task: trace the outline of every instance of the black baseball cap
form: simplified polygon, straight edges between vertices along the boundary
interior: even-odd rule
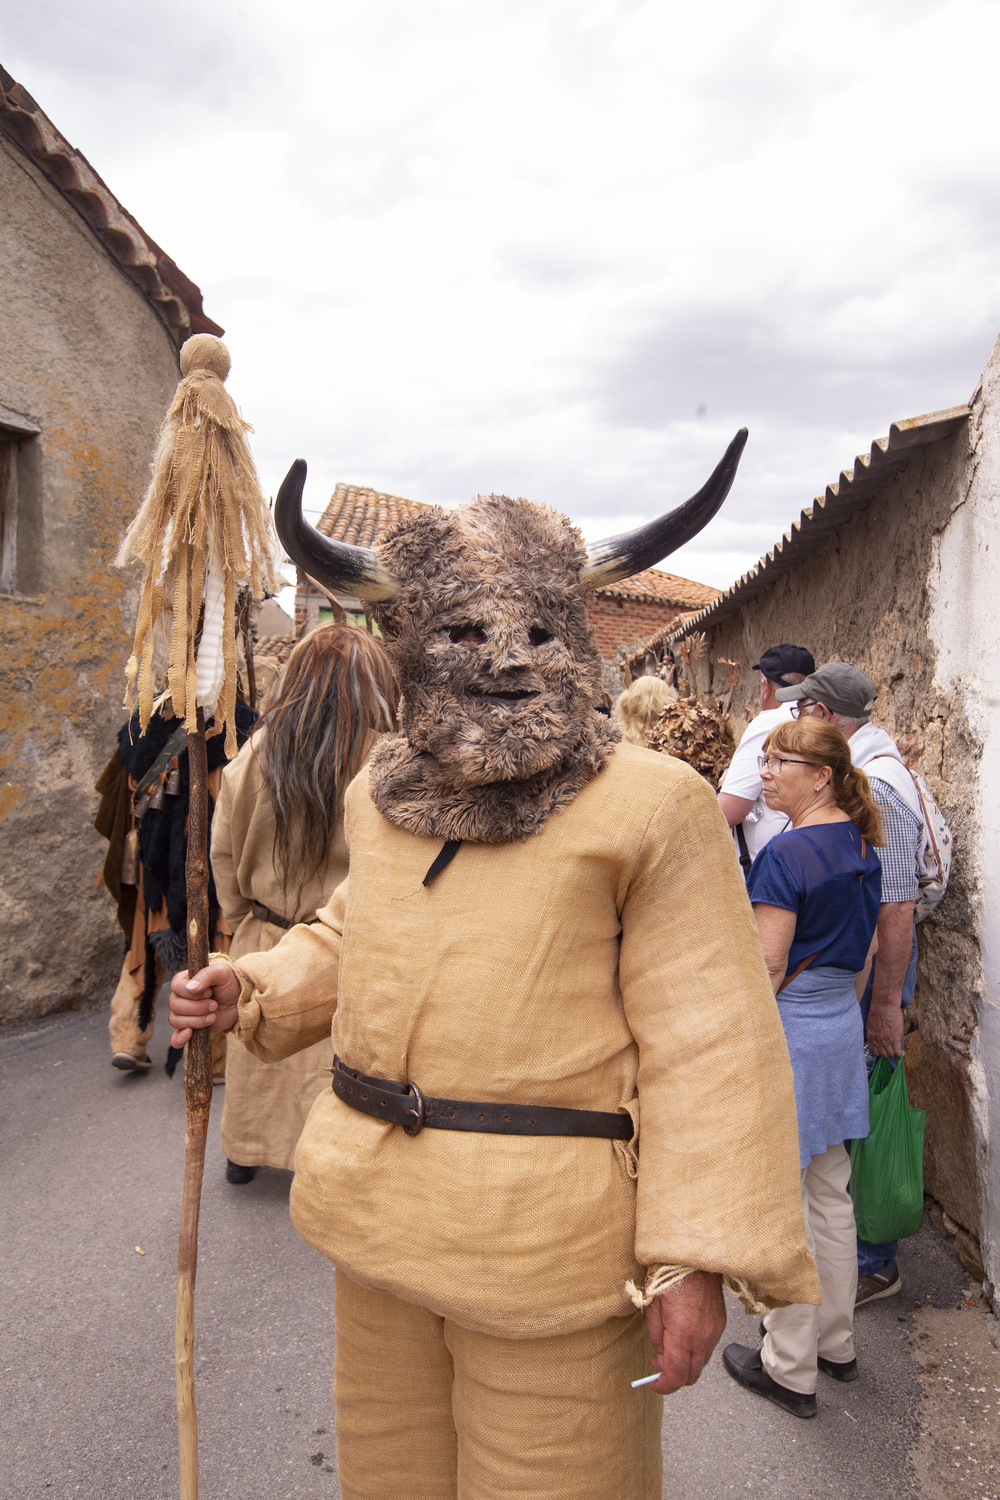
[[[815,663],[812,653],[806,649],[789,643],[782,643],[763,652],[758,663],[754,664],[753,670],[760,670],[765,677],[774,682],[780,682],[784,680],[785,675],[791,673],[809,675],[815,671]]]

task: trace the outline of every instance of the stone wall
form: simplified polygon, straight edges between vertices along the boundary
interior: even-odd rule
[[[708,654],[695,668],[700,687],[722,693],[729,669],[719,658],[737,659],[745,668],[733,701],[736,737],[755,712],[759,677],[749,669],[767,646],[787,640],[809,647],[818,662],[848,660],[867,670],[880,689],[873,720],[895,737],[907,761],[923,772],[950,825],[955,839],[951,882],[944,903],[919,928],[919,978],[907,1046],[907,1074],[913,1101],[927,1110],[925,1185],[957,1224],[978,1236],[985,1161],[970,1061],[983,995],[983,968],[980,942],[981,868],[977,784],[981,737],[969,726],[962,689],[935,674],[938,651],[929,631],[938,542],[966,497],[971,469],[969,435],[964,426],[956,435],[928,446],[863,510],[815,547],[802,564],[751,601],[707,629]]]
[[[0,136],[0,260],[4,289],[0,307],[0,405],[27,418],[40,432],[21,448],[19,540],[15,589],[0,598],[4,647],[0,669],[0,922],[4,973],[0,985],[0,1020],[13,1020],[107,1000],[120,967],[123,942],[100,874],[106,846],[91,826],[97,803],[93,784],[111,754],[120,723],[133,600],[108,564],[145,488],[157,432],[179,376],[175,343],[151,305],[76,211],[21,152]]]

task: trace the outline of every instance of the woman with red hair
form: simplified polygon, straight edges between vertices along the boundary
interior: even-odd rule
[[[792,827],[772,839],[756,857],[748,878],[747,888],[787,1042],[795,1089],[803,1211],[822,1290],[822,1306],[795,1304],[771,1311],[761,1326],[765,1341],[759,1351],[733,1343],[723,1351],[724,1366],[734,1379],[799,1417],[815,1416],[817,1371],[842,1382],[856,1379],[853,1321],[857,1280],[855,1220],[848,1185],[851,1162],[843,1142],[868,1135],[868,1094],[860,1000],[873,954],[881,894],[881,864],[875,847],[884,843],[880,818],[865,773],[853,766],[849,744],[838,728],[818,718],[804,718],[778,726],[766,739],[759,762],[766,805],[788,817]]]

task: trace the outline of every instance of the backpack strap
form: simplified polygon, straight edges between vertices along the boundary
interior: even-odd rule
[[[742,821],[734,826],[739,850],[739,861],[743,871],[745,881],[748,876],[751,868],[752,862]]]

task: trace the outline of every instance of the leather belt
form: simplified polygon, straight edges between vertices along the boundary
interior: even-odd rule
[[[366,1075],[348,1067],[335,1055],[332,1090],[339,1099],[360,1112],[401,1126],[408,1135],[417,1135],[423,1127],[522,1136],[577,1136],[631,1140],[634,1125],[628,1113],[449,1099],[425,1096],[415,1083],[402,1083]]]
[[[285,930],[289,930],[296,925],[316,925],[320,919],[315,916],[306,920],[301,923],[297,923],[270,909],[258,901],[251,901],[251,908],[255,917]]]
[[[267,922],[280,928],[287,930],[294,926],[293,922],[280,914],[273,911],[261,903],[254,900],[251,904],[251,908],[255,917],[262,921]]]

